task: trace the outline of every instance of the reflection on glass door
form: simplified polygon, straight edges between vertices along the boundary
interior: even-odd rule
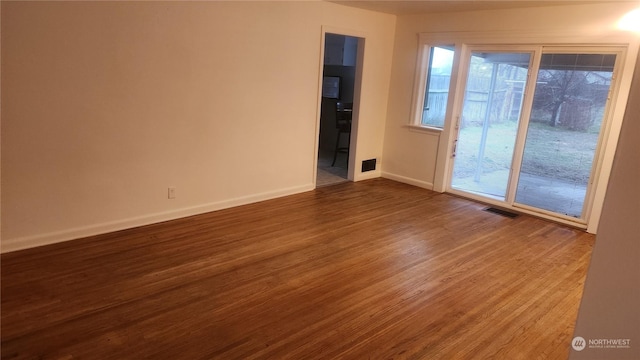
[[[588,54],[546,53],[542,56],[526,139],[515,199],[516,203],[522,204],[578,218],[583,217],[583,211],[589,180],[591,175],[600,132],[611,84],[616,55],[612,54]]]
[[[466,83],[462,113],[459,123],[459,130],[454,162],[451,187],[455,189],[478,194],[501,200],[506,198],[518,126],[522,108],[524,90],[531,57],[531,53],[503,52],[491,52],[473,51],[471,55]]]

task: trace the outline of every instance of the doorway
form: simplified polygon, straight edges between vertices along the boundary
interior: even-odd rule
[[[354,144],[352,132],[355,128],[354,124],[358,97],[357,85],[360,79],[359,62],[363,39],[351,36],[325,32],[321,104],[319,133],[316,183],[317,187],[335,184],[353,179],[353,175],[350,167]]]
[[[596,171],[603,130],[607,116],[617,52],[596,50],[588,48],[546,48],[503,51],[480,47],[471,47],[465,57],[466,80],[457,128],[453,161],[450,174],[449,191],[492,201],[509,207],[525,209],[555,217],[586,223],[589,211],[591,188]]]
[[[460,121],[456,153],[451,180],[451,188],[473,193],[503,201],[506,201],[508,185],[513,161],[514,150],[522,106],[522,90],[526,81],[532,55],[526,52],[493,52],[478,50],[472,52],[469,60],[467,82],[465,88],[463,107]]]

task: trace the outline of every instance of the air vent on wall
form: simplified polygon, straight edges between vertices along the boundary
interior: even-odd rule
[[[370,160],[366,160],[362,161],[362,172],[372,171],[375,170],[376,166],[376,159],[368,159]]]

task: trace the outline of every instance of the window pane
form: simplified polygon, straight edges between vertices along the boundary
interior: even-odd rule
[[[450,49],[442,47],[431,47],[430,52],[425,95],[423,112],[421,124],[424,125],[442,128],[444,124],[452,67],[453,63],[454,51]]]
[[[451,184],[452,188],[505,201],[516,139],[523,101],[523,89],[525,88],[531,53],[482,52],[473,51],[471,55],[455,158]]]
[[[521,171],[516,194],[516,202],[578,218],[582,217],[584,203],[612,78],[615,54],[543,54],[533,101],[533,107],[526,139]]]

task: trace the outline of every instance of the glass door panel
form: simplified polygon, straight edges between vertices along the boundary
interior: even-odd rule
[[[523,96],[531,57],[531,53],[472,51],[470,60],[455,155],[451,185],[453,189],[479,194],[504,201],[506,197],[517,132],[523,101]]]
[[[560,54],[546,53],[542,56],[524,148],[523,158],[518,180],[515,199],[516,203],[522,204],[582,219],[584,205],[611,83],[616,56],[612,54]]]

